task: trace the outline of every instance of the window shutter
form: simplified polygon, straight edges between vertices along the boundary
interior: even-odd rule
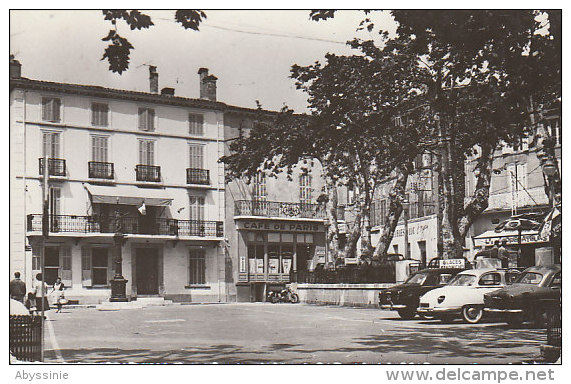
[[[49,110],[49,99],[44,98],[42,101],[42,120],[47,121],[51,120],[50,119]]]
[[[72,284],[72,262],[71,247],[67,246],[62,247],[61,260],[61,275],[62,281],[66,287],[70,287]]]
[[[81,251],[82,259],[82,286],[92,286],[91,261],[91,247],[82,247]]]
[[[145,131],[149,130],[148,129],[146,123],[147,123],[146,118],[147,114],[147,110],[143,108],[139,108],[139,129]]]
[[[53,101],[53,121],[58,122],[60,121],[61,101],[60,99],[54,98]]]

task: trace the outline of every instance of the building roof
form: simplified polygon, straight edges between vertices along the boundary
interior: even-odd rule
[[[69,94],[108,98],[140,102],[147,102],[174,106],[210,109],[241,114],[254,114],[259,112],[258,109],[235,106],[216,101],[202,99],[190,98],[146,92],[108,88],[100,86],[63,83],[35,80],[23,77],[10,79],[10,91],[17,88],[26,89],[30,89],[49,92],[57,92]],[[278,114],[274,111],[262,110],[262,113],[269,115]]]

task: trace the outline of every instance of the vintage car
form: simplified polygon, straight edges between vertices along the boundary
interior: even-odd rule
[[[382,289],[379,293],[379,305],[381,309],[392,310],[396,310],[401,318],[406,319],[412,319],[416,314],[416,310],[419,304],[419,297],[431,290],[445,285],[450,279],[463,269],[453,268],[430,268],[421,270],[411,275],[405,282],[386,289]]]
[[[513,325],[517,325],[525,321],[532,321],[539,326],[543,326],[546,321],[546,314],[553,308],[559,308],[561,300],[561,265],[549,265],[547,266],[536,266],[530,267],[523,271],[516,281],[511,286],[486,294],[484,298],[485,311],[501,315],[508,324]]]
[[[490,292],[495,291],[507,285],[512,283],[519,274],[518,270],[508,270],[488,268],[480,269],[468,270],[461,272],[451,279],[446,286],[429,291],[420,298],[420,303],[417,312],[422,315],[434,317],[444,321],[450,321],[456,317],[461,317],[466,323],[475,324],[481,320],[483,315],[484,301],[484,294]]]

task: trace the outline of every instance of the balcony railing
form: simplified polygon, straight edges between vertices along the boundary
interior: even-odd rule
[[[209,174],[209,170],[206,169],[188,168],[187,167],[186,172],[187,184],[192,184],[209,185],[210,183]]]
[[[235,216],[257,216],[270,217],[293,218],[307,218],[322,219],[326,218],[325,205],[282,202],[264,201],[259,201],[239,200],[235,202]]]
[[[48,172],[49,176],[66,176],[66,160],[64,159],[48,158]],[[42,175],[44,174],[44,158],[39,158],[39,174]]]
[[[89,178],[110,179],[114,179],[114,164],[112,163],[92,161],[88,163],[89,171]]]
[[[179,220],[167,218],[153,218],[121,217],[118,219],[112,216],[101,216],[49,215],[49,222],[50,232],[57,233],[73,232],[76,233],[114,233],[119,231],[125,234],[159,235],[176,236],[223,237],[223,222],[217,221]],[[42,214],[31,214],[27,216],[27,231],[42,231]]]
[[[161,178],[160,166],[144,165],[136,165],[136,179],[137,181],[160,182]]]

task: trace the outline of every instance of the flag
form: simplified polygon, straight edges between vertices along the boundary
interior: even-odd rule
[[[141,205],[138,209],[139,213],[142,215],[146,215],[146,207],[144,202],[143,201]]]

